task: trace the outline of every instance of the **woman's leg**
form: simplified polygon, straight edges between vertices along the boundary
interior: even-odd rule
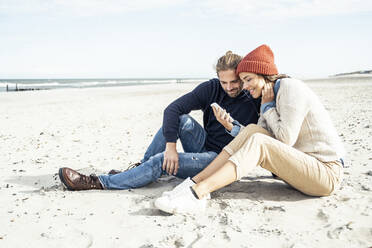
[[[271,137],[273,137],[273,135],[263,128],[262,127],[255,124],[250,124],[244,128],[239,133],[228,145],[224,147],[224,150],[228,152],[231,155],[237,152],[247,141],[253,134],[257,133],[261,133]]]
[[[274,173],[298,190],[306,194],[316,196],[323,196],[331,194],[339,183],[342,170],[340,163],[334,162],[324,163],[273,138],[261,133],[256,133],[251,136],[237,152],[232,155],[226,163],[222,165],[208,177],[191,187],[200,200],[195,199],[191,190],[185,190],[171,198],[163,197],[158,198],[155,202],[156,207],[168,213],[186,213],[194,211],[200,211],[206,208],[206,195],[231,183],[239,179],[258,165]]]
[[[228,162],[212,175],[199,183],[193,186],[195,193],[201,198],[207,194],[225,186],[241,178],[258,165],[274,173],[298,190],[306,194],[314,196],[323,196],[330,195],[336,188],[340,181],[342,170],[341,164],[334,162],[323,163],[313,157],[283,143],[266,135],[256,133],[244,144],[240,150],[230,157]]]
[[[192,186],[193,189],[198,196],[199,199],[201,199],[208,194],[225,186],[230,184],[235,181],[237,177],[236,168],[235,164],[230,161],[227,161],[226,163],[219,168],[214,173],[204,180]]]
[[[198,183],[206,179],[216,172],[225,164],[226,164],[231,155],[241,148],[245,143],[245,141],[251,137],[255,133],[260,133],[271,136],[269,132],[263,128],[259,126],[254,124],[250,124],[241,130],[240,132],[221,152],[206,168],[194,177],[192,178],[195,183]]]
[[[256,133],[248,140],[240,150],[230,157],[229,161],[236,165],[237,180],[251,171],[255,166],[259,165],[277,175],[289,184],[298,190],[306,194],[314,196],[323,196],[330,195],[336,188],[340,181],[342,170],[342,166],[336,162],[332,162],[324,163],[311,156],[304,153],[277,140],[262,134]]]
[[[214,173],[226,163],[230,157],[230,156],[226,151],[222,150],[220,154],[203,170],[191,179],[196,183],[198,183],[202,181],[207,178]]]

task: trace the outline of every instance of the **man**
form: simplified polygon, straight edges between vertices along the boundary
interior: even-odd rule
[[[258,122],[259,100],[255,100],[246,92],[242,90],[242,83],[235,73],[237,66],[241,60],[240,56],[229,51],[218,60],[216,67],[218,79],[212,79],[199,85],[195,89],[172,102],[164,111],[163,125],[154,137],[143,158],[138,166],[120,173],[113,172],[106,175],[94,176],[96,175],[85,176],[69,168],[60,168],[59,176],[63,184],[70,190],[109,189],[126,189],[142,187],[156,180],[162,175],[167,174],[182,178],[193,177],[205,168],[240,131],[240,126]],[[193,110],[203,110],[203,128],[191,117],[187,114]],[[176,149],[176,141],[180,139],[184,152],[179,154]],[[210,104],[217,102],[223,109],[212,108]],[[230,114],[235,120],[231,121]]]

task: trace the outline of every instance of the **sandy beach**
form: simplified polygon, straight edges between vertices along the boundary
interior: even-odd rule
[[[157,210],[152,203],[163,191],[171,189],[182,181],[174,177],[164,177],[144,188],[120,191],[94,191],[71,192],[63,188],[57,174],[59,167],[70,167],[84,173],[105,173],[112,169],[124,169],[132,163],[139,161],[155,133],[162,124],[163,110],[171,101],[193,89],[197,84],[175,84],[79,89],[71,89],[0,93],[0,222],[0,247],[140,247],[144,248],[161,247],[278,247],[289,248],[312,247],[372,247],[372,80],[353,81],[332,79],[307,83],[319,96],[330,114],[347,152],[344,180],[339,191],[328,197],[310,197],[298,192],[279,180],[273,179],[268,171],[258,168],[242,180],[213,193],[206,212],[195,216],[169,215]],[[200,122],[202,115],[200,110],[190,114]]]

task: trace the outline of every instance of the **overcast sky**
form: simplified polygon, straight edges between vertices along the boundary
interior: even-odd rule
[[[228,50],[244,55],[261,44],[267,44],[273,49],[279,72],[299,77],[319,77],[339,73],[372,68],[372,1],[342,0],[229,0],[139,0],[133,1],[111,0],[0,0],[0,78],[111,78],[118,77],[129,78],[138,77],[142,78],[161,77],[169,78],[178,77],[215,77],[213,66],[218,58]]]

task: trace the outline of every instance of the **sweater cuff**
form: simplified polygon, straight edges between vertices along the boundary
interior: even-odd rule
[[[270,101],[272,102],[269,102],[262,104],[260,110],[262,114],[264,113],[271,108],[275,107],[276,105],[275,101]]]
[[[176,132],[176,134],[170,133],[165,133],[163,130],[163,135],[164,137],[166,142],[176,143],[178,139],[178,136]]]
[[[229,131],[226,129],[225,129],[227,133],[229,133],[231,136],[236,137],[239,133],[242,125],[237,121],[235,120],[232,122],[233,126],[233,127],[231,131]]]

